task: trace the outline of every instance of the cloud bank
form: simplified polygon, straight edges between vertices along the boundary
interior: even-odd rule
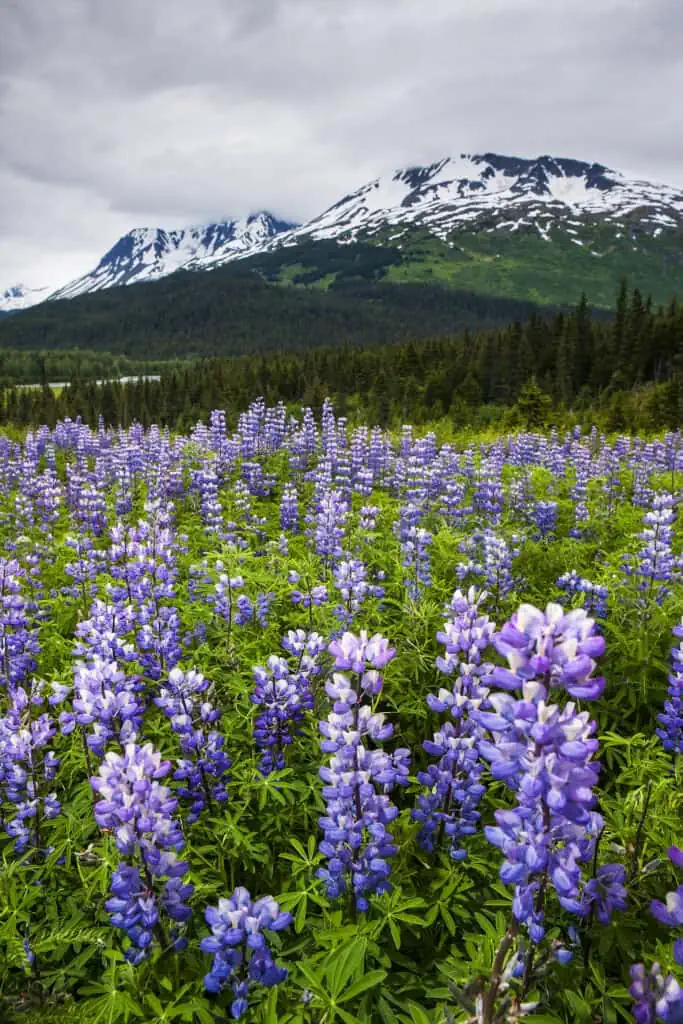
[[[0,0],[0,288],[22,280],[31,285],[59,285],[89,269],[120,235],[136,225],[180,226],[267,209],[291,221],[309,219],[361,183],[395,168],[458,153],[496,151],[525,157],[546,153],[599,161],[635,176],[683,186],[683,138],[677,97],[683,96],[683,10],[676,0],[476,0],[278,0],[118,0],[117,5],[84,0]]]

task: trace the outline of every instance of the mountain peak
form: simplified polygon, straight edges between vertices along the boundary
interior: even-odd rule
[[[50,299],[71,298],[84,293],[163,277],[179,269],[196,270],[209,268],[217,263],[249,253],[280,233],[292,229],[295,225],[278,219],[267,211],[256,211],[243,218],[231,219],[176,229],[153,227],[134,228],[118,240],[104,255],[94,270],[52,294]]]
[[[413,228],[421,228],[444,240],[456,239],[459,232],[534,230],[549,242],[553,231],[573,231],[571,220],[608,222],[618,231],[637,213],[639,230],[655,235],[665,228],[683,228],[683,192],[668,187],[630,179],[602,164],[545,154],[531,159],[487,152],[483,154],[463,153],[425,165],[402,168],[357,188],[306,225],[271,240],[268,249],[305,239],[335,239],[346,242],[378,236],[394,241]]]
[[[34,288],[28,287],[22,283],[16,283],[0,293],[0,312],[14,312],[27,308],[40,302],[47,298],[52,290],[48,287],[38,288]]]
[[[488,152],[445,156],[429,164],[408,166],[366,182],[303,225],[290,224],[266,210],[253,211],[246,216],[175,229],[137,227],[125,234],[107,251],[93,271],[48,295],[46,290],[26,290],[17,285],[0,297],[0,309],[20,309],[47,298],[68,298],[110,287],[159,278],[178,270],[205,270],[230,261],[307,241],[333,240],[341,244],[357,241],[376,241],[396,246],[411,230],[420,230],[458,247],[458,237],[485,234],[533,233],[549,243],[561,237],[585,248],[590,255],[597,256],[600,230],[609,227],[610,244],[627,237],[630,245],[641,236],[656,237],[667,229],[683,230],[683,192],[667,186],[630,179],[600,163],[544,154],[536,157],[520,157]]]

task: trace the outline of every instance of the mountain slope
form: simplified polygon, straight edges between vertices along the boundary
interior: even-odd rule
[[[279,220],[265,211],[240,220],[230,220],[203,226],[168,231],[158,228],[135,229],[124,236],[107,252],[94,270],[51,294],[50,299],[70,298],[111,287],[152,280],[166,276],[181,268],[191,269],[241,256],[260,249],[273,236],[292,227],[290,223]]]
[[[591,303],[611,307],[621,278],[625,276],[660,303],[683,291],[683,191],[665,185],[633,180],[600,164],[547,156],[526,159],[489,154],[446,158],[431,165],[404,169],[361,186],[303,225],[295,226],[263,212],[242,220],[168,231],[157,228],[134,229],[115,244],[92,271],[49,295],[54,300],[164,277],[179,269],[204,271],[242,260],[262,274],[266,257],[275,257],[279,271],[267,279],[289,284],[329,287],[340,275],[330,269],[329,244],[338,250],[370,243],[394,254],[377,273],[392,282],[437,282],[444,286],[547,303],[574,303],[584,290]],[[23,295],[0,300],[0,310],[23,308],[46,297]]]
[[[315,242],[308,261],[335,267],[335,280],[328,288],[283,286],[273,283],[284,268],[279,253],[256,256],[261,269],[251,266],[252,260],[237,261],[208,273],[182,272],[127,288],[110,288],[69,300],[43,303],[19,315],[0,318],[0,349],[57,351],[74,349],[125,355],[138,360],[211,355],[231,355],[349,343],[362,344],[389,343],[399,340],[451,336],[467,328],[476,330],[527,318],[538,309],[532,303],[478,296],[427,284],[397,285],[381,281],[381,276],[401,255],[377,246],[358,243],[354,248]]]
[[[412,229],[421,227],[442,240],[450,240],[461,231],[513,233],[528,226],[549,242],[554,231],[562,231],[580,244],[583,232],[595,225],[611,225],[617,236],[627,234],[637,223],[639,231],[656,236],[666,229],[683,229],[683,191],[664,185],[632,180],[599,164],[546,156],[531,160],[488,154],[448,158],[429,166],[396,171],[391,178],[378,178],[340,200],[317,218],[272,240],[266,248],[297,244],[302,239],[330,239],[347,242],[389,233],[389,241],[399,241]]]

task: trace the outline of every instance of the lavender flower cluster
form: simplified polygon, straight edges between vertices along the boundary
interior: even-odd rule
[[[370,638],[362,631],[358,636],[347,632],[338,640],[330,642],[329,649],[334,658],[334,673],[324,687],[333,704],[326,721],[320,722],[321,750],[330,755],[329,764],[319,770],[328,811],[319,821],[325,837],[319,847],[328,864],[316,873],[325,883],[328,895],[336,899],[351,890],[358,911],[368,910],[368,894],[390,891],[390,859],[397,851],[388,827],[399,813],[389,796],[394,787],[407,785],[411,752],[400,747],[390,754],[367,744],[384,742],[393,736],[394,726],[385,721],[385,714],[374,711],[373,704],[384,686],[381,671],[394,657],[395,651],[380,634]]]

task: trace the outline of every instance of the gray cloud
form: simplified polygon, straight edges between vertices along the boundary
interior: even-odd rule
[[[89,268],[123,231],[140,224],[179,225],[266,208],[293,220],[312,217],[351,188],[394,167],[466,151],[494,150],[522,155],[550,153],[601,161],[633,174],[683,185],[683,145],[677,99],[683,92],[683,13],[677,0],[399,0],[120,0],[115,4],[84,0],[0,0],[0,283],[60,284]]]

